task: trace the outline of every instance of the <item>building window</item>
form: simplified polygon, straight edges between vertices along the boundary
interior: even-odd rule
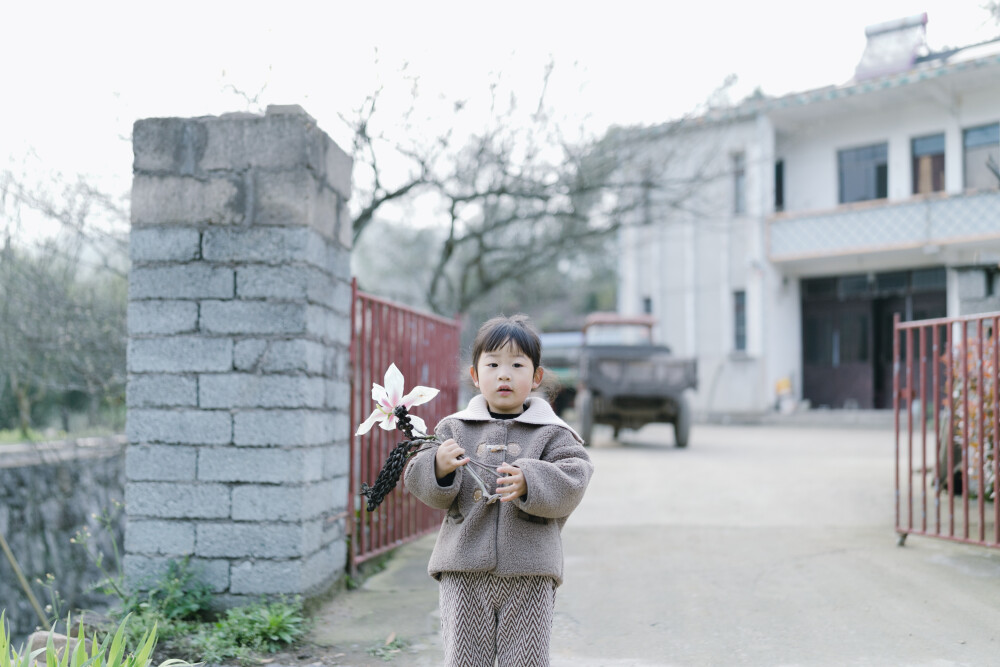
[[[732,154],[733,178],[733,212],[737,215],[742,215],[746,213],[746,173],[745,154],[742,152]]]
[[[912,194],[924,194],[944,191],[945,153],[945,138],[943,133],[911,139],[912,163]]]
[[[652,298],[647,296],[643,298],[643,312],[646,314],[652,314]]]
[[[838,151],[839,203],[847,203],[887,198],[888,173],[887,160],[887,143]]]
[[[964,144],[964,188],[969,189],[987,189],[1000,187],[1000,124],[995,123],[988,125],[966,129],[963,134]]]
[[[733,301],[734,305],[734,349],[737,351],[746,351],[746,293],[743,289],[733,292],[734,297]]]
[[[776,212],[780,212],[784,210],[784,163],[782,159],[775,163],[774,186],[774,208]]]
[[[741,152],[732,155],[734,198],[733,211],[735,215],[742,215],[746,213],[746,175],[745,154]]]

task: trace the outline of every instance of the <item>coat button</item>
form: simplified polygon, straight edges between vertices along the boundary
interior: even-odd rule
[[[519,444],[515,443],[509,443],[507,446],[507,452],[512,456],[516,457],[520,454],[521,448]]]

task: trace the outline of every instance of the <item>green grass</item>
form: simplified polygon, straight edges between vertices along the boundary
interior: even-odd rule
[[[7,632],[4,612],[0,612],[0,667],[33,667],[36,658],[46,667],[148,667],[157,641],[157,631],[155,627],[151,628],[134,643],[127,640],[128,634],[126,630],[130,619],[126,617],[113,632],[108,632],[100,643],[95,636],[89,651],[86,646],[84,628],[80,626],[73,645],[60,652],[55,649],[52,632],[48,637],[47,646],[30,655],[23,649],[18,649],[11,645],[10,636]],[[191,666],[183,661],[171,659],[161,663],[160,667],[172,667]],[[72,623],[67,618],[67,626]]]
[[[30,428],[27,437],[18,429],[0,429],[0,445],[47,442],[60,440],[91,437],[106,437],[118,434],[122,431],[106,427],[92,427],[67,433],[63,431],[49,431],[45,433]]]
[[[28,442],[41,442],[46,440],[45,436],[41,433],[33,429],[29,429],[27,439],[20,429],[10,429],[8,430],[0,430],[0,445],[7,444],[18,444]]]

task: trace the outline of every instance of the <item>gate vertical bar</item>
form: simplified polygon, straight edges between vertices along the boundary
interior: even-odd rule
[[[908,328],[905,331],[906,392],[907,428],[907,488],[908,510],[908,527],[911,532],[914,526],[913,517],[913,401],[914,394],[912,361],[913,355],[913,342],[912,329]]]
[[[969,407],[969,376],[968,323],[962,321],[962,336],[960,352],[963,372],[963,417],[962,421],[963,431],[962,473],[963,483],[963,538],[968,539],[970,535],[969,514],[970,510],[969,497]]]
[[[938,383],[941,364],[940,328],[935,324],[931,332],[931,372],[933,376],[931,391],[934,395],[934,521],[934,533],[941,533],[941,468],[940,464],[941,458],[941,426],[940,422],[941,406],[941,389]]]
[[[986,486],[984,461],[986,454],[985,448],[984,409],[984,379],[985,343],[983,335],[983,319],[977,319],[977,355],[976,353],[978,408],[977,431],[978,444],[977,449],[978,471],[978,487],[977,500],[979,519],[979,541],[985,540],[985,504]]]
[[[946,326],[947,350],[947,370],[946,381],[949,404],[948,419],[948,427],[946,443],[946,458],[947,464],[946,477],[948,490],[949,512],[949,536],[954,537],[955,533],[954,516],[955,512],[954,495],[954,444],[955,412],[957,408],[954,398],[954,353],[953,346],[954,324],[949,322]]]
[[[922,327],[918,329],[919,349],[919,373],[920,393],[919,398],[921,434],[921,488],[922,510],[921,525],[925,533],[927,529],[927,493],[926,489],[927,475],[927,458],[926,454],[927,446],[926,391],[927,368],[926,347],[926,328]]]
[[[900,369],[899,356],[900,317],[898,312],[893,314],[893,361],[892,365],[893,379],[893,395],[895,438],[895,501],[896,524],[897,530],[905,537],[905,533],[902,529],[901,512],[900,449],[900,382],[899,373]]]
[[[1000,481],[1000,452],[998,448],[1000,437],[1000,316],[994,316],[992,320],[992,327],[991,331],[993,346],[992,364],[991,368],[992,376],[993,414],[992,430],[993,474],[994,486],[993,493],[994,515],[994,544],[1000,544],[1000,500],[997,496],[998,488]]]

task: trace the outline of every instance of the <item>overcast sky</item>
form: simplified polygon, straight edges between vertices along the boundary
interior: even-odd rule
[[[974,42],[1000,32],[981,7],[986,0],[843,0],[831,3],[780,0],[693,2],[689,1],[532,2],[299,2],[295,1],[53,2],[7,2],[0,21],[0,61],[3,65],[3,103],[0,107],[0,160],[21,161],[30,150],[51,170],[128,178],[131,168],[130,147],[125,140],[135,119],[153,116],[197,116],[247,108],[228,86],[254,94],[265,85],[259,103],[299,103],[336,139],[344,139],[336,114],[350,112],[380,80],[387,85],[389,110],[393,93],[406,97],[397,72],[404,62],[420,82],[422,95],[455,98],[485,98],[491,76],[502,76],[503,85],[526,100],[537,95],[546,61],[556,63],[548,99],[566,116],[584,119],[594,133],[610,124],[655,123],[683,114],[702,102],[730,74],[737,74],[736,99],[758,87],[772,95],[848,81],[864,47],[864,27],[873,23],[928,12],[927,40],[932,48]]]

